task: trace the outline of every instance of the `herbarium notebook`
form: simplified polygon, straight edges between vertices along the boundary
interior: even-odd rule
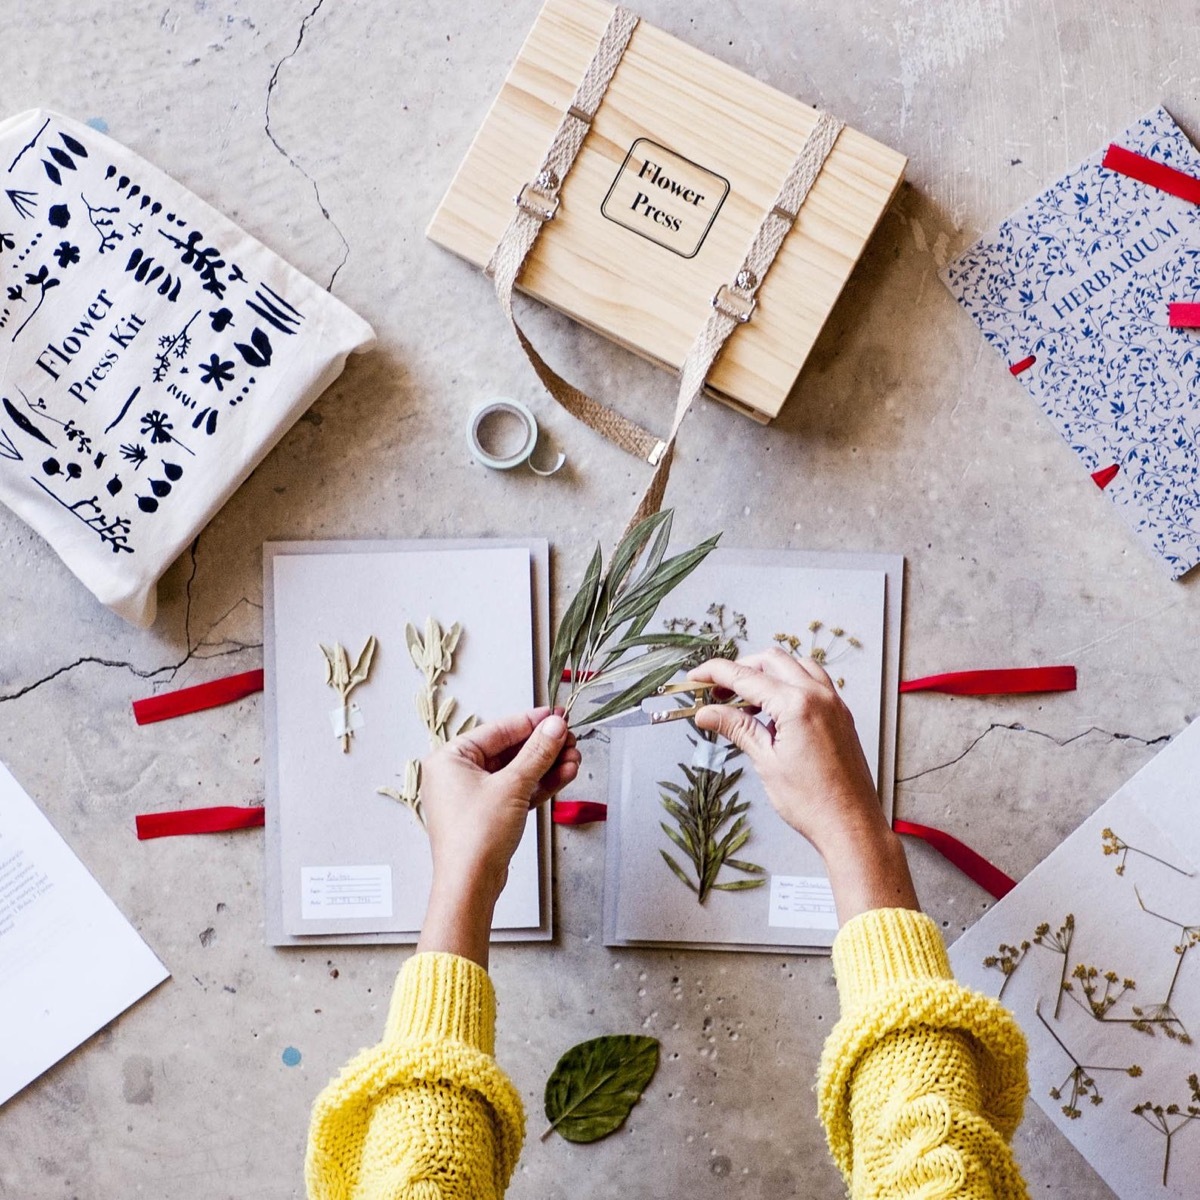
[[[1200,1037],[1200,827],[1195,819],[1200,792],[1200,721],[1183,731],[954,944],[949,955],[958,980],[1002,1000],[1015,1014],[1030,1043],[1029,1072],[1032,1097],[1122,1200],[1196,1196],[1200,1169],[1200,1086],[1195,1038]]]
[[[546,669],[548,626],[548,546],[534,538],[481,541],[268,543],[264,549],[266,739],[266,935],[269,945],[347,942],[416,942],[428,894],[432,868],[421,808],[419,762],[434,746],[479,721],[532,707]],[[551,937],[548,816],[544,806],[529,821],[495,912],[496,940],[544,940]]]
[[[1103,147],[966,251],[942,273],[947,286],[1079,458],[1089,487],[1099,486],[1145,547],[1178,579],[1200,560],[1200,418],[1195,399],[1200,376],[1200,331],[1168,327],[1168,303],[1200,300],[1200,207],[1106,166]],[[1200,175],[1200,154],[1165,109],[1159,108],[1113,138],[1113,144],[1195,177]]]
[[[832,895],[819,854],[775,813],[752,767],[729,744],[682,721],[612,732],[603,927],[606,945],[664,945],[749,950],[827,950],[838,929]],[[730,655],[751,653],[773,644],[795,656],[816,658],[826,668],[852,712],[887,815],[892,810],[903,574],[903,558],[868,554],[717,550],[665,601],[654,621],[670,628],[718,635]]]

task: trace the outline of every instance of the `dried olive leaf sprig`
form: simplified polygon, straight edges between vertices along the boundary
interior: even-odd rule
[[[609,1135],[622,1125],[650,1082],[658,1066],[660,1044],[656,1038],[638,1035],[609,1035],[581,1042],[564,1053],[547,1080],[544,1096],[545,1113],[550,1125],[540,1137],[544,1141],[555,1131],[570,1142],[591,1143]]]
[[[715,648],[715,638],[680,632],[644,633],[661,601],[699,566],[719,541],[718,533],[687,552],[665,558],[674,512],[667,509],[640,522],[617,546],[605,571],[599,544],[592,556],[579,589],[563,617],[554,640],[549,665],[548,693],[550,705],[557,705],[564,670],[570,669],[571,688],[563,706],[568,718],[586,691],[597,688],[618,693],[586,714],[576,725],[592,724],[634,708],[684,668],[703,659]]]
[[[408,623],[405,630],[406,644],[413,664],[424,677],[425,686],[415,697],[416,710],[429,735],[431,749],[435,749],[474,727],[478,720],[470,714],[451,733],[450,722],[458,707],[457,700],[449,696],[442,698],[438,695],[446,677],[453,669],[453,657],[462,635],[462,626],[456,622],[446,630],[431,616],[426,619],[424,638],[413,624]],[[419,760],[410,760],[405,763],[403,787],[399,789],[380,787],[376,791],[406,805],[424,829],[425,821],[420,799],[421,776]]]
[[[349,725],[350,718],[349,697],[354,688],[367,681],[378,642],[375,636],[371,635],[351,668],[347,652],[340,643],[335,642],[332,648],[320,644],[326,663],[326,684],[338,692],[342,703],[342,730],[341,739],[343,754],[349,751],[349,740],[354,734]]]
[[[711,890],[726,891],[748,890],[764,885],[764,877],[718,882],[718,875],[725,866],[752,876],[762,876],[766,873],[761,866],[733,857],[750,838],[751,831],[743,814],[751,807],[749,802],[739,802],[740,793],[734,790],[743,773],[741,768],[728,772],[678,764],[688,783],[687,788],[671,781],[659,781],[661,804],[676,823],[676,829],[661,821],[660,826],[669,838],[689,859],[695,871],[695,881],[666,850],[659,851],[671,871],[704,903]],[[722,834],[730,820],[733,824]]]

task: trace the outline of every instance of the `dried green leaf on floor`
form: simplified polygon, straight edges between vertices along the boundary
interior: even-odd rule
[[[567,1140],[576,1143],[590,1143],[606,1137],[622,1125],[648,1085],[657,1069],[660,1043],[653,1037],[620,1034],[600,1037],[580,1043],[568,1050],[559,1060],[546,1083],[544,1098],[545,1115],[551,1124],[542,1135],[543,1141],[556,1131]]]

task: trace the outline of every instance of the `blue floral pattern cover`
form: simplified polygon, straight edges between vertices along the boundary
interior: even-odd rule
[[[1140,539],[1177,579],[1200,562],[1200,331],[1168,328],[1168,303],[1200,301],[1200,208],[1102,166],[1105,146],[1033,200],[943,270],[943,281],[1050,419]],[[1200,178],[1200,154],[1165,109],[1159,108],[1114,138],[1114,143]]]

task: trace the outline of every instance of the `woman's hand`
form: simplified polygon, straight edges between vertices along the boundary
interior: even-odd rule
[[[771,719],[768,726],[743,710],[718,703],[703,706],[695,718],[699,728],[717,732],[740,747],[758,772],[772,803],[785,821],[809,840],[825,860],[842,922],[871,907],[919,907],[902,849],[883,812],[849,711],[826,672],[812,660],[797,660],[777,648],[737,661],[713,660],[692,671],[690,678],[726,689],[757,706]]]
[[[441,950],[466,956],[486,967],[492,911],[507,878],[509,862],[521,839],[530,810],[575,779],[582,758],[560,714],[545,707],[479,726],[435,751],[421,765],[421,798],[433,859],[433,881],[429,906],[417,950]]]

